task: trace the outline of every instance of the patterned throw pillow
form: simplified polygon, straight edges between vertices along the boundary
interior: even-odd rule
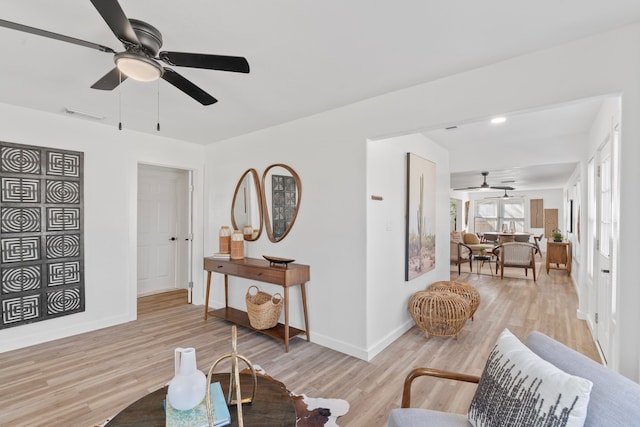
[[[488,359],[470,407],[468,413],[469,422],[475,426],[582,426],[586,417],[592,382],[586,379],[567,374],[535,354],[517,339],[509,330],[505,329],[501,334]]]

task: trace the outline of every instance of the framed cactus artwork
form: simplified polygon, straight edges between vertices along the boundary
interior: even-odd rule
[[[435,206],[436,196],[436,164],[430,161],[411,153],[407,153],[407,161],[406,236],[405,281],[409,281],[435,268],[435,255],[436,243],[435,239],[436,227],[436,210]]]

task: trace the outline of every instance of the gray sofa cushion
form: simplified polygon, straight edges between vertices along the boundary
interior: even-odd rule
[[[527,338],[526,345],[534,352],[560,369],[570,374],[580,376],[593,382],[587,414],[584,426],[605,426],[609,427],[638,425],[640,418],[640,385],[595,362],[587,357],[538,332],[531,332]]]
[[[388,422],[388,427],[426,426],[441,426],[468,427],[471,425],[468,420],[466,415],[441,412],[427,409],[413,408],[407,408],[403,409],[395,409],[391,410]]]

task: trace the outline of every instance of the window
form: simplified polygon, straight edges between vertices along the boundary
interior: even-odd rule
[[[476,211],[475,218],[475,227],[474,231],[481,233],[495,231],[510,230],[514,229],[517,232],[524,232],[525,216],[524,199],[516,198],[509,199],[479,200],[475,202]]]

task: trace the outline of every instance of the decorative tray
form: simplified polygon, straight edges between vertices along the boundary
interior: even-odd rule
[[[263,255],[263,259],[264,258],[272,264],[275,264],[284,265],[286,268],[287,264],[288,264],[295,261],[294,259],[290,259],[277,257],[273,256]]]

